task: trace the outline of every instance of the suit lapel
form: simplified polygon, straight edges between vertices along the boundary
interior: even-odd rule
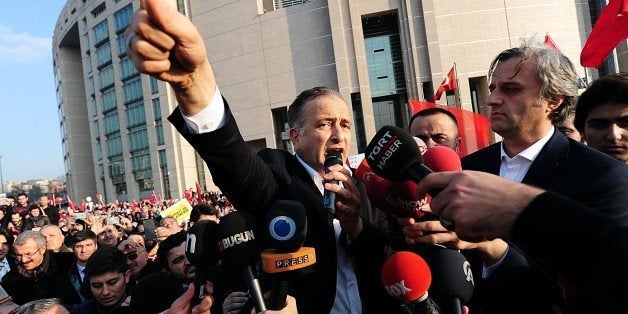
[[[569,148],[569,140],[561,134],[557,129],[550,139],[545,145],[530,167],[526,175],[522,181],[522,183],[533,184],[537,184],[553,170],[558,166],[559,162],[568,156]]]

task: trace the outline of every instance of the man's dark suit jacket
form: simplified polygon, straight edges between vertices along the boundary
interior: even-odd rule
[[[256,155],[245,143],[238,129],[233,116],[227,106],[227,124],[212,132],[204,134],[190,134],[178,108],[168,118],[205,161],[211,172],[213,180],[232,203],[237,210],[242,210],[252,214],[258,222],[263,222],[268,209],[275,201],[283,199],[301,202],[305,207],[307,219],[307,234],[304,246],[316,248],[316,260],[314,265],[295,272],[291,275],[289,293],[296,298],[299,313],[329,313],[335,299],[336,287],[336,248],[333,228],[329,226],[326,214],[323,210],[322,196],[309,175],[293,154],[286,151],[274,149],[263,149]],[[388,305],[379,275],[384,257],[384,233],[368,222],[370,218],[363,216],[364,229],[360,235],[350,243],[342,241],[344,247],[353,257],[361,300],[367,313],[381,313],[387,309]],[[365,209],[361,214],[370,214]]]
[[[628,166],[604,154],[565,137],[562,133],[556,130],[534,161],[522,182],[561,194],[599,213],[612,218],[620,224],[628,225]],[[485,313],[540,313],[549,312],[550,303],[555,305],[560,288],[556,285],[551,271],[547,272],[539,266],[539,262],[529,259],[516,248],[511,247],[503,262],[487,280],[480,280],[473,300],[475,304],[480,303]],[[481,171],[499,175],[501,143],[497,143],[461,159],[463,169]],[[476,278],[481,278],[481,263],[475,263]],[[581,231],[587,233],[586,225]]]

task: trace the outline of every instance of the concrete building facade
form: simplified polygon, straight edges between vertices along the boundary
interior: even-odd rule
[[[253,150],[267,147],[292,149],[288,138],[287,108],[301,90],[324,84],[338,90],[351,107],[355,126],[351,154],[362,152],[371,137],[381,126],[391,124],[406,127],[410,113],[407,105],[408,99],[430,99],[447,72],[455,65],[459,89],[438,101],[485,114],[488,89],[487,69],[492,58],[502,50],[520,45],[521,39],[537,35],[539,40],[549,33],[559,48],[577,65],[580,51],[591,29],[595,1],[557,0],[483,0],[479,1],[411,0],[180,0],[172,2],[194,22],[204,38],[220,90],[228,101],[245,139]],[[128,0],[70,0],[61,14],[55,32],[53,51],[59,98],[60,117],[69,190],[92,195],[98,191],[109,198],[140,195],[150,190],[180,196],[183,189],[200,180],[211,189],[209,172],[190,147],[163,118],[177,105],[168,87],[134,71],[124,51],[123,29],[128,23],[127,17],[139,4]],[[585,82],[598,77],[598,71],[576,67]]]

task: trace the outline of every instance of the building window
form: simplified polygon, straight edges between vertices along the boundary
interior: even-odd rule
[[[276,147],[280,149],[284,149],[292,152],[293,150],[292,143],[289,136],[289,128],[287,120],[287,108],[285,107],[278,108],[272,109],[273,123],[274,124],[275,140]]]
[[[114,82],[114,74],[112,65],[102,69],[99,73],[100,85],[100,89],[102,90],[110,87],[113,86]]]
[[[119,63],[121,76],[121,80],[125,80],[139,74],[138,70],[136,69],[128,57],[125,57],[121,59]]]
[[[123,160],[119,160],[115,161],[112,161],[109,165],[109,172],[111,176],[122,175],[126,174],[125,173],[124,163]]]
[[[89,76],[87,80],[87,91],[89,96],[93,97],[95,94],[95,89],[94,80],[92,76]]]
[[[94,98],[90,98],[88,101],[90,105],[92,112],[92,117],[94,117],[98,115],[98,111],[97,104],[96,100]]]
[[[151,94],[155,94],[159,92],[158,80],[155,78],[151,76],[150,78],[150,82]]]
[[[107,138],[107,157],[110,158],[122,155],[122,145],[121,138],[119,133],[117,133],[112,136]]]
[[[100,141],[99,140],[95,142],[96,144],[96,150],[97,160],[102,160],[102,146]]]
[[[121,34],[116,38],[118,55],[121,56],[126,54],[126,38],[124,34]]]
[[[131,3],[123,8],[114,13],[114,21],[115,29],[116,33],[120,33],[123,32],[130,23],[132,15],[133,15],[133,9]]]
[[[148,154],[143,154],[145,155],[136,156],[131,158],[132,170],[132,172],[138,172],[144,170],[150,170],[151,168],[151,164],[150,155]]]
[[[312,1],[310,0],[273,0],[274,8],[275,9],[284,8],[292,6],[306,3]]]
[[[127,187],[125,182],[121,182],[121,183],[114,184],[116,192],[116,195],[125,195],[127,192]]]
[[[161,109],[160,102],[159,98],[154,98],[153,100],[152,98],[153,112],[154,120],[161,120]]]
[[[149,144],[147,132],[145,126],[139,129],[130,131],[128,136],[129,138],[129,151],[132,152],[148,148]]]
[[[112,112],[108,114],[103,118],[104,128],[104,134],[108,136],[109,135],[116,132],[119,132],[120,128],[119,123],[118,113],[116,112]]]
[[[88,33],[85,33],[81,38],[81,44],[84,52],[89,53],[90,49],[90,45]]]
[[[396,14],[387,14],[363,19],[362,23],[365,39],[364,41],[369,74],[369,79],[372,97],[378,97],[404,93],[406,89],[402,55],[397,16]]]
[[[127,127],[131,127],[136,126],[141,124],[145,124],[146,120],[144,106],[143,102],[139,102],[131,104],[127,107],[126,112],[127,123]]]
[[[91,12],[91,14],[94,16],[92,17],[96,17],[106,10],[106,6],[105,2],[102,2],[101,4],[94,8]]]
[[[107,112],[117,108],[116,93],[114,88],[111,88],[111,89],[104,91],[101,97],[102,109],[103,112]]]
[[[481,76],[479,77],[475,77],[469,78],[469,84],[471,96],[471,100],[473,112],[487,115],[488,111],[485,105],[488,95],[487,76]]]
[[[162,181],[162,194],[163,194],[165,198],[170,198],[171,196],[169,176],[167,159],[165,150],[159,150],[158,153],[159,164]]]
[[[140,192],[153,191],[154,189],[153,179],[151,178],[146,178],[144,179],[139,179],[137,180],[138,186]]]
[[[94,27],[92,30],[93,38],[96,46],[100,44],[109,38],[108,30],[108,26],[107,19],[105,19]]]
[[[91,73],[93,69],[91,59],[91,57],[88,53],[85,58],[85,60],[83,64],[85,69],[85,73]]]
[[[94,121],[93,126],[93,134],[95,139],[98,140],[100,138],[100,134],[99,121]]]
[[[143,95],[142,94],[142,89],[140,77],[137,78],[124,83],[123,88],[124,104],[129,103],[137,100],[142,99]]]
[[[110,43],[108,41],[107,43],[99,47],[96,51],[97,67],[100,68],[105,66],[111,63],[112,59]]]
[[[162,145],[165,143],[164,136],[163,126],[161,122],[162,121],[158,121],[155,127],[157,143],[158,145]]]

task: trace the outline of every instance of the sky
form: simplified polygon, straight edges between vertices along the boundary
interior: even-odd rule
[[[4,182],[19,181],[34,179],[53,179],[63,176],[64,169],[52,63],[51,42],[58,16],[67,0],[43,0],[41,1],[2,1],[2,9],[0,14],[0,149],[2,178]]]

